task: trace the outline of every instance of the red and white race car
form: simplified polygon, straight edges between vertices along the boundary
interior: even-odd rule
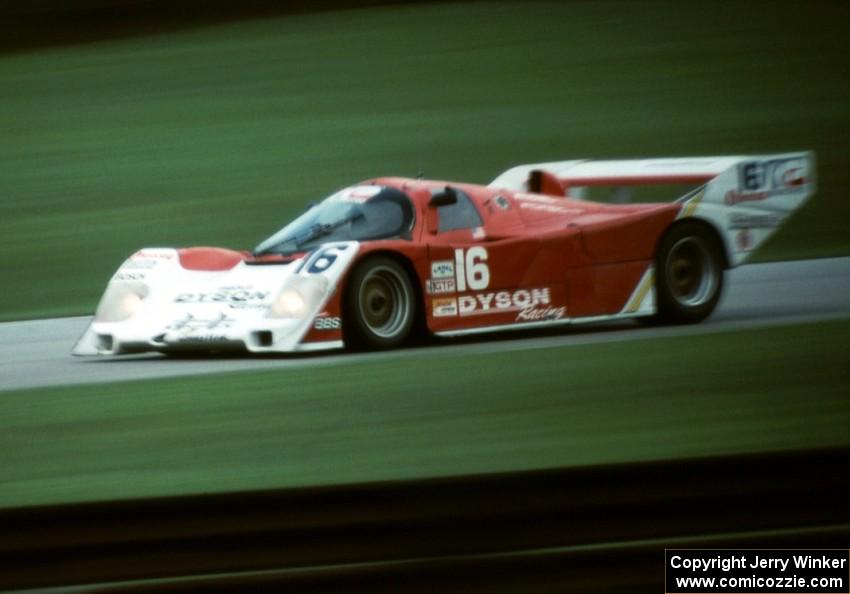
[[[667,323],[699,322],[711,313],[720,298],[726,268],[740,264],[813,193],[815,168],[812,152],[774,155],[608,161],[567,161],[516,166],[486,186],[395,177],[372,179],[334,193],[247,253],[217,248],[145,248],[130,256],[112,277],[91,324],[72,351],[77,356],[152,351],[247,349],[253,352],[291,352],[356,345],[371,348],[396,348],[417,331],[446,336],[648,316]],[[610,204],[581,199],[595,186],[611,186],[620,197],[631,186],[656,185],[658,198],[664,198],[664,184],[688,184],[694,188],[674,202]]]

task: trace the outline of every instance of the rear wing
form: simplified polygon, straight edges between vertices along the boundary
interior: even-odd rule
[[[802,152],[768,155],[619,160],[575,160],[521,165],[505,171],[490,183],[490,187],[582,199],[587,189],[596,186],[620,187],[673,184],[693,185],[692,189],[677,199],[682,205],[679,217],[693,217],[705,220],[714,226],[725,242],[730,265],[740,264],[816,191],[816,168],[814,152]]]

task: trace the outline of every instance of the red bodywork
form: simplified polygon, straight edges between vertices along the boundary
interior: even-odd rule
[[[652,263],[659,238],[680,213],[681,204],[608,205],[563,197],[569,188],[543,179],[539,193],[516,192],[484,186],[402,178],[378,178],[364,183],[394,187],[406,193],[414,202],[416,219],[410,238],[362,242],[357,262],[377,253],[388,253],[404,261],[415,277],[427,326],[435,334],[554,320],[611,316],[622,312],[644,273]],[[471,199],[483,222],[482,226],[438,233],[438,209],[429,205],[432,195],[448,186],[461,190]],[[180,251],[180,262],[187,268],[205,270],[229,269],[250,255],[216,248],[194,248]],[[345,278],[320,316],[341,317]],[[342,330],[311,330],[303,339],[307,343],[342,339]],[[276,260],[280,256],[263,256],[262,260]]]
[[[680,204],[608,205],[549,195],[522,193],[475,185],[401,178],[379,178],[365,183],[397,187],[413,199],[417,214],[411,240],[386,240],[362,243],[359,260],[377,252],[388,252],[406,260],[416,277],[428,329],[434,333],[448,332],[540,321],[549,319],[580,318],[614,315],[622,311],[643,274],[653,261],[658,240],[680,212]],[[463,191],[473,202],[484,224],[479,228],[436,233],[438,210],[428,205],[433,193],[449,186]],[[471,248],[486,252],[486,259],[472,257],[473,267],[486,266],[488,279],[477,278],[476,288],[460,286],[459,261],[465,265]],[[454,278],[433,279],[433,263],[454,263]],[[328,306],[328,315],[340,316],[342,290],[337,291]],[[310,332],[304,342],[332,339],[328,332]],[[446,291],[445,283],[434,292],[434,283],[453,279],[456,291]]]

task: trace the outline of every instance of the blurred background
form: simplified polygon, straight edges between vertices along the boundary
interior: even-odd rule
[[[485,183],[515,164],[571,159],[753,154],[816,150],[819,191],[754,257],[759,262],[850,255],[850,47],[848,2],[623,0],[585,1],[308,2],[160,0],[9,0],[0,11],[0,321],[91,314],[115,267],[139,247],[211,245],[250,250],[315,200],[363,179],[392,174]],[[728,332],[594,344],[490,348],[466,343],[393,356],[302,359],[290,368],[170,379],[14,390],[0,392],[0,507],[541,469],[848,445],[850,440],[848,320]],[[606,483],[582,501],[622,494],[622,519],[642,493],[662,492],[632,477],[634,484]],[[148,360],[114,364],[146,366],[151,377],[181,361]],[[111,362],[87,363],[93,382]],[[648,561],[652,580],[660,575],[660,552]],[[759,484],[764,489],[792,484],[779,476]],[[812,504],[830,518],[831,507]]]
[[[477,1],[398,3],[359,2],[245,3],[143,0],[3,2],[0,66],[0,153],[1,275],[15,279],[14,289],[0,293],[0,320],[91,313],[110,272],[138,246],[220,245],[239,249],[252,247],[312,201],[356,180],[379,175],[414,175],[486,183],[513,164],[560,159],[732,154],[812,149],[818,152],[820,185],[816,198],[758,255],[764,260],[845,254],[850,251],[847,155],[850,124],[845,3],[749,2],[733,8],[722,2],[495,2]]]

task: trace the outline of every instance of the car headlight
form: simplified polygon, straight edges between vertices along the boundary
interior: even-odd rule
[[[271,313],[274,317],[303,317],[306,312],[306,303],[304,298],[298,290],[294,288],[286,288],[280,294],[272,306]]]
[[[297,276],[291,278],[284,286],[273,303],[268,315],[274,318],[305,318],[313,308],[319,304],[327,289],[328,283],[323,276]]]
[[[132,283],[123,282],[109,285],[100,302],[96,311],[95,322],[119,322],[130,318],[136,313],[144,300],[148,295],[148,287],[141,283]]]

